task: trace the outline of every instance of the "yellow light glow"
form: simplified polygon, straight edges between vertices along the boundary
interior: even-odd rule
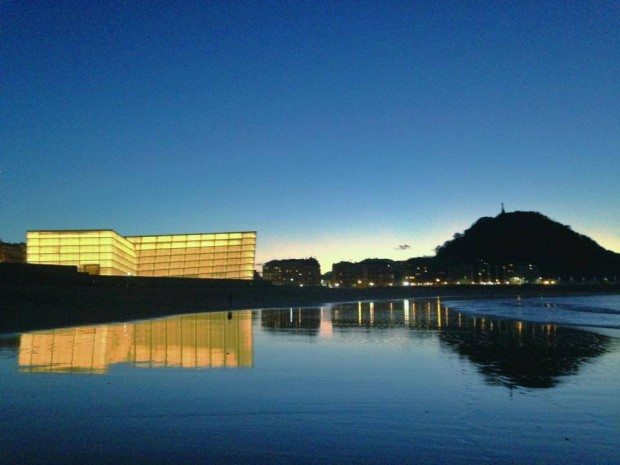
[[[187,235],[145,236],[124,237],[111,230],[101,231],[31,231],[27,233],[27,259],[29,263],[77,266],[81,271],[94,270],[93,265],[99,265],[98,273],[102,275],[117,275],[244,279],[253,279],[256,241],[256,232],[205,234],[201,236],[211,241],[200,241],[196,239],[201,235]]]
[[[111,364],[130,363],[142,367],[180,367],[191,368],[224,366],[229,367],[248,367],[253,365],[253,346],[251,320],[251,310],[234,312],[230,318],[225,312],[182,316],[143,322],[80,327],[21,334],[18,361],[20,372],[70,372],[105,373]]]

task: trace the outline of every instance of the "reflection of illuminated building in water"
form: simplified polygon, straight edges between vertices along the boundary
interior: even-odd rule
[[[402,300],[404,301],[380,302],[358,302],[354,304],[337,305],[332,308],[332,318],[333,328],[364,327],[397,327],[404,326],[413,329],[440,329],[451,322],[450,310],[441,304],[439,300],[429,301]]]
[[[271,331],[284,331],[293,334],[306,335],[324,337],[330,337],[333,335],[332,320],[332,313],[330,308],[324,307],[320,308],[300,308],[278,309],[268,309],[260,311],[261,329]]]
[[[558,383],[558,377],[576,373],[583,361],[603,354],[609,342],[609,338],[590,332],[563,327],[552,324],[532,323],[464,314],[447,308],[438,300],[406,300],[390,302],[361,302],[334,306],[332,322],[334,332],[364,330],[371,328],[407,328],[412,336],[419,332],[433,331],[437,333],[441,345],[455,351],[476,365],[490,383],[511,386],[523,386],[535,388],[551,387]]]
[[[437,338],[441,350],[450,350],[476,366],[488,383],[546,389],[556,385],[561,377],[576,373],[583,363],[606,352],[611,339],[598,334],[550,324],[532,323],[465,314],[449,309],[438,300],[403,300],[399,301],[360,302],[321,308],[263,310],[258,312],[261,330],[273,336],[304,335],[337,339],[343,336],[349,341],[362,340],[366,342],[374,336],[382,344],[388,343],[391,333],[397,342],[406,338]],[[19,368],[25,372],[77,372],[104,373],[111,364],[126,363],[142,367],[244,367],[253,365],[252,311],[239,311],[228,314],[222,312],[191,315],[135,323],[94,326],[22,334],[19,339],[0,340],[0,347],[15,347],[19,341]]]
[[[312,335],[317,333],[321,327],[321,309],[309,308],[305,309],[299,308],[291,309],[269,309],[261,311],[261,327],[266,330],[284,331],[289,330],[293,330],[300,334],[308,334]]]
[[[28,231],[27,236],[27,262],[35,264],[48,264],[77,266],[79,270],[93,274],[108,275],[131,275],[135,276],[253,279],[256,242],[256,232],[237,232],[123,237],[112,230],[69,230],[67,231]]]
[[[77,372],[104,373],[111,364],[128,363],[143,367],[175,367],[192,368],[215,367],[251,367],[253,363],[253,345],[251,311],[235,311],[228,315],[223,312],[190,315],[132,323],[89,326],[21,334],[18,361],[20,370],[28,372]]]

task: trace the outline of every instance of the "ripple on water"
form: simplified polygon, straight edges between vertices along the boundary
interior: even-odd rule
[[[551,323],[574,326],[620,329],[620,295],[616,296],[600,296],[566,297],[556,298],[552,297],[538,298],[461,301],[449,301],[447,304],[463,312],[468,314],[544,323]]]

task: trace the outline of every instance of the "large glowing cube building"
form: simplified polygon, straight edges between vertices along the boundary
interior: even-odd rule
[[[161,277],[183,277],[206,278],[253,279],[256,244],[256,232],[236,232],[135,236],[124,237],[112,230],[65,230],[43,231],[27,231],[27,262],[34,264],[48,264],[77,266],[79,270],[90,274]]]

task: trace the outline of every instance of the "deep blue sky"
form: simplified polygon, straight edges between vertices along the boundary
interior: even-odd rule
[[[326,272],[333,261],[369,257],[406,258],[427,253],[481,216],[496,215],[503,200],[508,210],[537,210],[590,236],[609,249],[620,251],[620,5],[616,2],[179,2],[49,2],[13,2],[0,3],[0,239],[23,241],[26,229],[112,228],[123,234],[258,230],[257,260],[316,255]],[[410,244],[410,250],[394,250],[400,244]]]

